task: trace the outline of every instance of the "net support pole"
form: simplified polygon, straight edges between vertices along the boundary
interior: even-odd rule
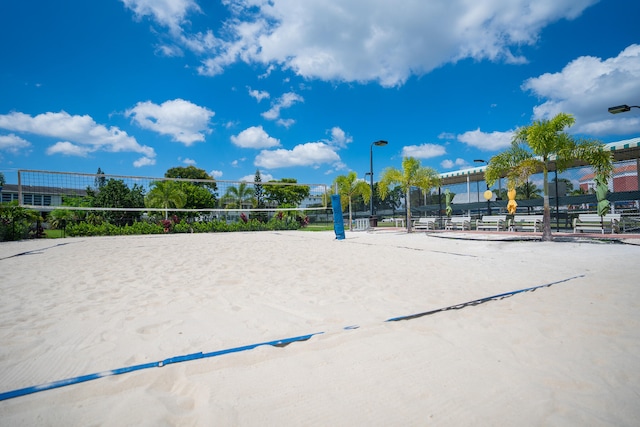
[[[336,240],[341,240],[345,239],[344,223],[343,221],[341,203],[339,194],[335,194],[331,196],[331,200],[333,212],[334,227],[334,231],[336,235]]]

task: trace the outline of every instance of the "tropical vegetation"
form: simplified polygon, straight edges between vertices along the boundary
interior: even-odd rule
[[[341,197],[341,204],[343,211],[348,207],[349,217],[349,229],[353,231],[352,206],[352,201],[354,197],[361,196],[366,204],[368,202],[371,196],[371,186],[363,180],[358,180],[356,172],[352,171],[345,175],[339,175],[334,181],[334,183],[337,187],[338,193]]]
[[[542,241],[552,241],[549,197],[548,174],[551,166],[555,163],[555,170],[561,172],[567,169],[577,160],[582,160],[590,164],[594,169],[596,174],[606,181],[610,177],[613,170],[613,163],[611,153],[606,151],[603,144],[599,141],[586,139],[575,139],[564,130],[573,125],[575,120],[571,114],[559,113],[554,118],[535,121],[530,125],[519,128],[515,133],[510,148],[504,152],[491,158],[484,175],[489,186],[502,177],[506,175],[509,189],[527,182],[530,175],[543,171],[543,230]]]
[[[171,168],[165,174],[165,179],[159,179],[146,188],[138,184],[128,186],[123,180],[111,178],[99,168],[92,186],[71,196],[64,196],[60,207],[48,213],[46,219],[50,228],[60,230],[62,235],[136,234],[147,233],[250,230],[293,228],[307,225],[310,219],[296,208],[310,195],[310,186],[299,184],[292,178],[262,182],[260,171],[256,170],[254,184],[242,182],[227,189],[221,198],[218,194],[218,183],[204,170],[191,166]],[[490,159],[485,174],[486,183],[491,186],[499,179],[506,177],[508,190],[516,192],[515,199],[543,198],[543,240],[551,240],[551,228],[549,198],[549,171],[562,172],[579,160],[591,165],[601,187],[610,179],[613,169],[612,156],[599,141],[572,137],[565,130],[574,124],[574,119],[570,114],[561,113],[550,119],[535,121],[530,125],[517,129],[508,149]],[[343,210],[349,209],[349,223],[351,227],[354,210],[367,210],[370,199],[378,209],[397,210],[403,198],[407,215],[407,232],[412,231],[411,208],[415,203],[442,204],[443,194],[432,194],[429,190],[442,184],[435,169],[422,166],[418,158],[404,157],[401,169],[390,167],[383,171],[379,182],[374,184],[374,191],[353,172],[336,177],[334,184],[342,199]],[[0,240],[13,240],[42,235],[42,217],[36,212],[20,207],[17,202],[0,204]],[[226,217],[222,220],[202,211],[215,210],[221,207],[230,209],[255,208],[279,209],[271,219],[264,213]],[[567,179],[556,178],[565,182],[567,191],[573,194],[582,192]],[[531,182],[529,177],[542,173],[542,184]],[[329,205],[329,191],[322,196],[325,207]],[[4,175],[0,172],[0,187],[5,183]]]
[[[255,191],[246,182],[242,182],[237,186],[232,186],[228,188],[223,198],[224,207],[227,209],[241,209],[254,206],[254,199]]]
[[[213,178],[205,171],[194,166],[178,167],[171,168],[165,173],[165,177],[175,179],[180,185],[181,191],[186,196],[183,207],[185,211],[180,212],[181,216],[190,217],[194,215],[193,210],[202,209],[213,208],[217,206],[217,184]]]
[[[149,193],[145,196],[145,207],[152,208],[160,208],[164,210],[165,219],[168,219],[168,208],[174,208],[179,209],[184,207],[188,196],[183,192],[181,184],[179,182],[166,180],[168,181],[156,181],[151,184]]]
[[[399,185],[405,195],[405,199],[407,215],[407,232],[412,232],[411,209],[411,188],[416,187],[420,189],[424,192],[428,192],[433,188],[439,186],[441,181],[438,173],[435,169],[422,166],[419,160],[413,157],[404,157],[402,161],[402,170],[390,167],[384,170],[379,183],[379,192],[382,199],[385,199],[390,192],[393,185]]]

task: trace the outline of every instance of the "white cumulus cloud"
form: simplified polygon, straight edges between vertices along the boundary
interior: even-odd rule
[[[332,138],[328,142],[332,145],[334,145],[340,148],[346,148],[348,144],[352,142],[353,138],[342,130],[340,127],[333,127],[329,132]]]
[[[263,100],[263,99],[267,99],[271,97],[270,96],[269,92],[265,91],[254,90],[250,88],[248,88],[249,95],[253,98],[255,99],[259,102]]]
[[[605,59],[589,56],[580,57],[567,64],[560,72],[548,73],[526,80],[521,87],[546,101],[534,108],[534,119],[548,119],[560,112],[570,113],[575,116],[576,124],[569,131],[593,135],[616,134],[624,135],[640,132],[640,118],[629,116],[611,116],[607,111],[607,107],[637,102],[637,94],[640,94],[640,43],[629,46],[615,57]]]
[[[341,161],[334,148],[323,142],[310,142],[296,146],[291,150],[284,149],[270,150],[263,150],[256,158],[254,162],[255,166],[271,169],[296,166],[307,166],[316,167],[322,164],[331,164]]]
[[[401,4],[385,0],[351,1],[337,0],[239,0],[222,2],[232,15],[217,27],[187,35],[190,26],[184,25],[188,14],[201,12],[193,0],[123,0],[126,6],[140,16],[148,16],[170,29],[176,42],[202,56],[201,74],[212,75],[223,73],[227,67],[237,62],[263,65],[268,74],[275,66],[293,71],[304,78],[332,81],[364,82],[375,81],[384,86],[400,86],[412,75],[422,75],[444,64],[467,58],[515,63],[526,62],[517,52],[522,45],[535,45],[543,28],[562,19],[573,19],[599,0],[449,0],[445,1],[403,0]]]
[[[440,156],[446,154],[446,150],[444,146],[439,145],[435,144],[426,144],[416,145],[404,146],[402,150],[402,157],[413,157],[421,159],[426,159]]]
[[[192,11],[197,12],[202,12],[195,0],[121,0],[123,4],[135,14],[137,19],[144,17],[150,17],[160,24],[169,28],[172,32],[176,33],[180,32],[180,27],[185,21],[187,14]]]
[[[210,134],[209,123],[215,113],[207,108],[199,106],[183,99],[168,100],[159,105],[149,101],[137,103],[135,107],[126,111],[124,116],[131,117],[134,123],[143,128],[165,135],[170,135],[174,141],[183,143],[187,147],[196,142],[205,141],[205,134]]]
[[[443,160],[440,164],[444,169],[451,169],[455,167],[462,168],[469,166],[469,164],[464,159],[460,158],[456,158],[455,160],[447,159]]]
[[[89,147],[74,144],[68,141],[60,141],[51,146],[47,148],[46,153],[49,155],[60,154],[69,156],[86,157],[92,152]]]
[[[513,131],[502,132],[498,131],[488,133],[486,132],[482,132],[479,128],[473,131],[468,131],[462,134],[457,135],[457,139],[461,142],[484,151],[494,151],[503,149],[510,146],[513,136]]]
[[[270,109],[262,114],[263,117],[268,120],[276,120],[280,118],[280,113],[282,109],[291,107],[293,105],[298,102],[303,102],[305,98],[293,92],[289,92],[284,94],[275,101],[272,105]]]
[[[6,135],[0,135],[0,151],[5,151],[13,154],[17,154],[31,147],[31,143],[24,139],[14,134],[10,134]]]
[[[277,139],[269,136],[262,126],[253,126],[244,130],[238,134],[230,137],[231,140],[234,145],[244,148],[257,148],[255,149],[275,147],[280,145],[280,141]]]
[[[261,182],[267,182],[271,180],[275,180],[275,178],[270,174],[260,171],[260,174]],[[247,175],[242,177],[237,180],[241,181],[248,182],[252,183],[255,182],[255,174],[251,174],[253,175]]]
[[[16,132],[26,133],[63,140],[56,143],[48,149],[48,154],[61,154],[83,156],[99,151],[114,152],[131,152],[143,154],[143,158],[138,160],[137,164],[154,164],[156,155],[152,147],[141,145],[132,137],[125,132],[116,127],[108,127],[96,123],[90,116],[71,115],[62,111],[58,113],[49,112],[33,116],[19,112],[14,112],[4,115],[0,115],[0,129],[5,129]]]

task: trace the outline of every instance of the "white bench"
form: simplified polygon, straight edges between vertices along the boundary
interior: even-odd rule
[[[445,226],[445,230],[454,230],[458,229],[465,230],[470,230],[471,224],[471,217],[467,216],[461,217],[452,217],[447,219]]]
[[[636,231],[640,229],[640,216],[629,216],[621,215],[621,220],[623,231],[623,233]]]
[[[435,230],[435,226],[437,221],[437,218],[431,217],[422,217],[418,219],[413,221],[413,229],[416,230]]]
[[[505,229],[506,223],[506,215],[485,215],[480,219],[476,220],[476,230],[493,230],[500,231]]]
[[[509,230],[512,231],[533,231],[535,232],[542,231],[543,215],[514,215],[513,219],[509,220]]]
[[[355,223],[355,227],[353,231],[365,231],[369,229],[370,227],[370,223],[368,218],[358,218],[354,221]]]
[[[596,231],[601,232],[603,235],[607,230],[612,233],[614,232],[619,233],[619,225],[621,218],[621,214],[608,214],[603,217],[596,214],[579,214],[579,216],[573,220],[573,232]]]

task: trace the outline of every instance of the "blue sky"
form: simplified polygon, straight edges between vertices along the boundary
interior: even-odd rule
[[[509,145],[512,130],[561,111],[573,114],[577,120],[570,132],[608,142],[640,136],[640,110],[614,116],[607,113],[607,107],[620,104],[640,105],[640,33],[637,28],[640,6],[638,0],[430,0],[219,0],[68,0],[60,2],[27,0],[2,3],[0,16],[0,168],[9,183],[15,183],[18,168],[93,173],[99,168],[110,174],[160,177],[171,167],[193,165],[224,181],[252,178],[258,168],[265,179],[295,178],[302,183],[330,183],[339,175],[354,170],[362,179],[369,170],[369,152],[372,141],[389,140],[387,147],[374,147],[374,173],[377,178],[385,167],[400,167],[402,156],[412,155],[441,173],[474,166],[473,159],[487,159]]]

